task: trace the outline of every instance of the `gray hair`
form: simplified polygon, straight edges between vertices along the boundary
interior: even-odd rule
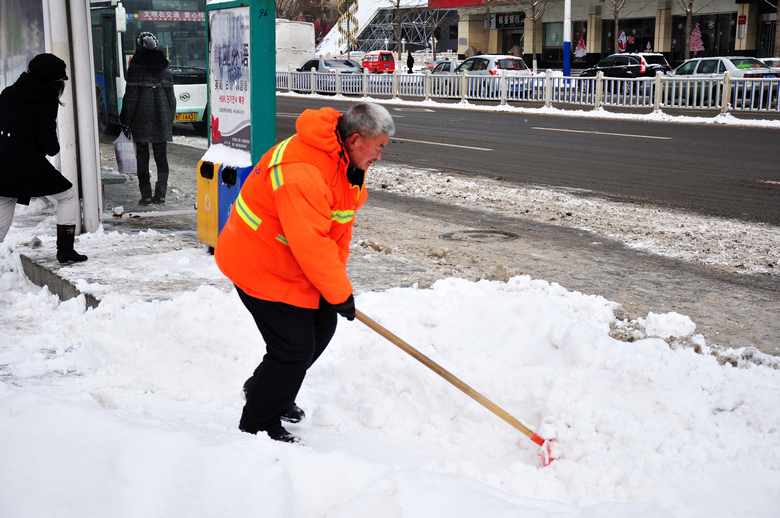
[[[388,111],[383,107],[377,104],[371,103],[360,103],[351,107],[340,119],[338,123],[338,130],[342,139],[345,140],[350,136],[357,133],[367,138],[376,138],[383,134],[392,137],[395,131],[394,121]]]

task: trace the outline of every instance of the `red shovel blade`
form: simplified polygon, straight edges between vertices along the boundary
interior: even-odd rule
[[[542,461],[542,465],[545,467],[549,466],[554,459],[551,454],[550,441],[542,438],[535,433],[529,438],[541,447],[539,454]]]

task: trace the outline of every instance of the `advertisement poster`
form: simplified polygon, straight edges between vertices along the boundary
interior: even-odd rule
[[[0,56],[0,90],[14,83],[27,68],[27,64],[35,55],[44,52],[44,26],[42,0],[0,0]]]
[[[248,6],[212,11],[209,18],[210,38],[210,86],[211,144],[222,144],[235,149],[251,152],[251,137],[250,128],[251,120],[250,97],[249,38],[250,15]]]

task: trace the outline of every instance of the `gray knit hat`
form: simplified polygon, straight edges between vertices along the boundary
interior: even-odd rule
[[[156,37],[152,33],[148,32],[141,32],[136,38],[136,43],[138,47],[142,47],[151,50],[155,50],[158,46],[158,41]]]

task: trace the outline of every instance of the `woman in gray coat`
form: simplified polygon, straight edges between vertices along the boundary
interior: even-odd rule
[[[127,81],[120,119],[123,131],[131,133],[136,145],[138,179],[141,196],[139,204],[146,205],[153,203],[161,204],[165,203],[169,170],[167,158],[167,142],[172,141],[172,125],[176,111],[176,104],[171,73],[168,67],[168,61],[162,51],[158,50],[158,41],[151,32],[141,32],[136,39],[136,52],[129,62],[127,73]],[[149,146],[150,142],[157,168],[157,180],[153,195],[152,191],[149,168]]]

